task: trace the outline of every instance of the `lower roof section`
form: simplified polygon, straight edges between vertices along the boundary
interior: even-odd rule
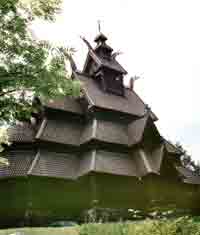
[[[5,153],[6,157],[8,160],[9,164],[8,166],[4,165],[0,165],[0,178],[9,177],[22,176],[26,176],[28,171],[31,166],[36,154],[35,151],[29,150],[15,150],[13,151],[7,151],[9,152]]]
[[[46,145],[48,149],[58,147],[58,151],[61,147],[66,149],[70,148],[80,152],[84,149],[99,148],[105,148],[109,151],[113,149],[120,152],[129,151],[139,145],[150,148],[150,149],[159,148],[160,144],[164,142],[164,147],[167,153],[171,154],[178,157],[183,153],[175,146],[161,137],[155,124],[149,115],[145,115],[145,116],[134,121],[128,124],[123,122],[99,119],[79,120],[69,120],[64,117],[60,116],[53,118],[43,118],[40,124],[37,125],[26,122],[17,125],[8,129],[9,141],[13,143],[16,143],[21,145],[38,146]]]
[[[75,122],[66,122],[65,120],[57,118],[56,120],[48,119],[44,119],[36,136],[36,139],[41,141],[45,141],[55,143],[66,144],[75,146],[79,146],[79,141],[81,133],[83,128],[81,123]]]
[[[152,152],[142,149],[133,150],[132,153],[124,153],[112,152],[101,150],[93,150],[82,153],[61,153],[43,150],[38,150],[37,152],[24,150],[25,151],[16,151],[8,152],[8,159],[10,163],[10,167],[2,166],[0,168],[0,177],[28,176],[29,175],[49,177],[57,178],[70,179],[74,180],[80,177],[93,172],[110,174],[115,175],[127,176],[140,178],[149,174],[159,174],[163,157],[163,146],[161,145]]]
[[[43,176],[50,177],[62,178],[71,179],[76,179],[77,177],[77,172],[79,163],[78,158],[75,154],[61,153],[50,152],[44,151],[38,151],[38,152],[33,162],[31,167],[27,173],[29,175]]]
[[[114,122],[102,120],[93,119],[88,123],[85,126],[82,132],[80,140],[80,144],[83,144],[88,142],[92,140],[97,140],[108,143],[128,146],[128,127],[124,124],[118,122]]]
[[[99,150],[94,150],[84,154],[81,158],[80,163],[79,176],[90,173],[91,172],[106,173],[116,175],[133,176],[137,177],[137,171],[136,166],[134,162],[134,159],[126,153],[120,153],[110,152]]]
[[[68,122],[67,123],[65,119],[58,117],[55,119],[43,119],[36,136],[36,139],[40,141],[75,146],[79,147],[92,141],[96,140],[103,143],[114,144],[121,146],[125,146],[127,149],[143,141],[147,142],[150,144],[154,142],[159,145],[161,141],[160,135],[153,121],[148,115],[129,124],[124,123],[115,121],[95,119],[90,120],[83,122],[77,120]],[[146,136],[148,138],[143,138]]]

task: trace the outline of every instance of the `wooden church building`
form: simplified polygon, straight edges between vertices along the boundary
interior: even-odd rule
[[[81,82],[81,97],[75,99],[68,97],[46,103],[36,98],[41,111],[34,115],[34,122],[23,122],[9,129],[9,139],[13,143],[6,151],[10,166],[0,166],[0,196],[1,200],[0,213],[0,226],[18,226],[28,223],[32,225],[39,225],[58,220],[72,219],[77,217],[84,211],[92,207],[94,201],[102,208],[130,208],[148,210],[157,206],[187,208],[195,209],[196,205],[193,193],[197,189],[192,185],[188,185],[183,182],[179,169],[181,152],[162,137],[155,124],[158,119],[131,87],[125,87],[123,79],[127,72],[116,60],[116,55],[108,44],[106,36],[101,33],[95,38],[96,47],[94,48],[83,38],[88,48],[88,52],[84,67],[80,73],[72,59],[73,78]]]

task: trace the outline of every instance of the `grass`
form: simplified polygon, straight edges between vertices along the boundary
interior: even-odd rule
[[[76,227],[58,228],[32,228],[26,227],[24,228],[4,229],[0,230],[0,235],[7,235],[16,234],[16,232],[21,232],[21,234],[26,235],[78,235],[78,228]]]

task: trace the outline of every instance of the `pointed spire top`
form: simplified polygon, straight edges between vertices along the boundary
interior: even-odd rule
[[[94,41],[99,44],[100,43],[104,43],[107,39],[107,38],[101,31],[101,22],[102,21],[98,20],[98,30],[99,34],[95,37]]]
[[[100,35],[101,33],[101,22],[102,21],[98,20],[98,29]]]

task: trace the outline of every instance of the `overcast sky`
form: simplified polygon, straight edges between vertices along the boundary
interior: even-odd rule
[[[36,36],[41,39],[46,39],[56,43],[62,43],[69,47],[74,47],[77,51],[74,57],[81,70],[86,57],[87,49],[78,36],[85,36],[91,43],[98,32],[97,21],[100,19],[102,32],[108,37],[108,44],[112,46],[114,50],[119,50],[124,53],[118,57],[118,60],[128,72],[127,79],[135,75],[143,77],[135,83],[135,89],[141,98],[149,105],[159,118],[157,125],[162,135],[167,138],[175,142],[179,141],[185,147],[195,160],[200,160],[200,151],[198,146],[200,137],[200,34],[200,0],[194,0],[100,0],[64,0],[62,13],[57,18],[56,24],[45,24],[39,21],[33,26]]]

